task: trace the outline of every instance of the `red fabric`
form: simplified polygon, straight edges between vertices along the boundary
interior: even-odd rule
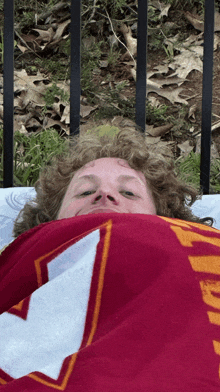
[[[28,303],[33,292],[48,282],[47,266],[58,255],[70,246],[85,238],[95,230],[99,230],[100,238],[96,252],[82,342],[79,351],[66,357],[61,366],[58,378],[54,379],[36,371],[16,379],[0,368],[0,392],[20,392],[31,391],[48,392],[54,390],[70,392],[117,392],[220,392],[220,231],[206,226],[180,220],[141,214],[108,214],[84,215],[42,224],[19,236],[0,256],[0,315],[9,313],[26,320],[28,316]],[[0,330],[0,342],[4,337],[4,330]]]

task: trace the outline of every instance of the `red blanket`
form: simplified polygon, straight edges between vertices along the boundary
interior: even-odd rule
[[[180,220],[148,215],[107,213],[109,214],[84,215],[42,224],[24,233],[5,249],[0,258],[0,392],[52,391],[83,392],[220,392],[220,230]]]

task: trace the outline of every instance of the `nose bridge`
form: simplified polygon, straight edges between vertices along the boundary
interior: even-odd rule
[[[116,201],[117,196],[117,186],[118,184],[113,181],[109,180],[106,176],[106,178],[102,178],[101,182],[99,185],[98,190],[98,194],[96,194],[95,200],[100,200],[101,198],[103,202],[104,202],[108,200],[112,201]]]
[[[115,176],[112,176],[108,174],[103,174],[101,177],[100,181],[99,179],[98,187],[99,191],[104,193],[115,192],[117,189],[118,183],[116,180]]]

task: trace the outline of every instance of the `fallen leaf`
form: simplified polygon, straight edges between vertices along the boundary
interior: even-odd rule
[[[42,126],[40,122],[36,120],[33,116],[28,122],[27,121],[25,125],[27,130],[29,128],[33,128],[37,127],[39,131],[41,128],[42,130]]]
[[[213,131],[219,128],[220,128],[220,122],[219,122],[215,124],[211,127],[211,131]]]
[[[195,114],[195,113],[197,109],[197,104],[192,105],[189,109],[188,114],[188,118],[191,122],[195,122],[196,121]]]
[[[44,42],[50,42],[53,38],[55,34],[55,33],[52,27],[51,26],[48,30],[36,29],[32,29],[32,30],[37,32],[40,35],[37,37],[35,37],[35,41],[39,43]]]
[[[61,38],[66,27],[71,23],[71,19],[69,19],[59,25],[59,27],[58,27],[54,36],[53,39],[56,40]]]
[[[57,128],[58,126],[60,130],[61,129],[65,131],[68,135],[70,135],[70,131],[68,126],[62,123],[61,121],[52,119],[50,118],[48,118],[44,125],[44,129]]]
[[[174,57],[174,61],[173,62],[169,64],[169,67],[175,70],[174,74],[172,74],[172,76],[176,75],[180,78],[182,79],[186,79],[189,73],[193,70],[197,70],[202,73],[203,71],[203,64],[200,58],[193,52],[188,50],[184,50],[182,53]]]
[[[183,12],[183,13],[185,16],[194,27],[196,29],[200,31],[204,32],[204,20],[201,20],[200,16],[197,14],[191,14],[190,12],[186,11],[187,12]],[[219,31],[220,31],[220,13],[217,11],[215,11],[214,22],[214,32]]]
[[[204,32],[204,21],[201,20],[200,16],[196,14],[196,15],[191,13],[188,11],[184,12],[183,13],[188,20],[193,26],[195,29],[200,31]]]
[[[187,101],[179,97],[179,95],[183,89],[181,88],[174,89],[170,90],[161,88],[163,83],[158,80],[155,82],[150,79],[147,79],[147,95],[152,92],[163,97],[167,99],[173,104],[176,103],[174,102],[185,104],[183,105],[188,105]],[[131,68],[131,73],[134,78],[135,81],[136,79],[136,73],[135,68]],[[172,80],[168,83],[167,81],[163,84],[172,84]]]
[[[181,152],[181,156],[185,157],[188,156],[193,149],[194,147],[189,145],[189,141],[188,140],[180,144],[178,144],[179,149],[180,147]]]
[[[161,104],[159,100],[155,97],[154,96],[150,96],[149,98],[148,96],[148,101],[150,102],[151,106],[157,108],[161,106]]]
[[[159,14],[159,18],[162,18],[164,16],[168,16],[168,12],[171,6],[171,4],[165,5],[163,4],[160,15]]]
[[[171,128],[172,130],[173,124],[168,124],[161,126],[153,128],[150,129],[150,131],[148,127],[148,132],[150,135],[155,137],[162,136],[168,132],[169,132]]]
[[[211,150],[210,154],[211,158],[211,162],[216,162],[216,159],[219,159],[219,154],[214,141],[212,142],[211,143]],[[201,135],[197,135],[196,140],[196,148],[195,153],[201,154]]]
[[[167,99],[173,104],[176,102],[177,103],[181,103],[188,106],[188,102],[180,97],[179,96],[179,95],[183,89],[181,88],[174,89],[170,90],[164,89],[159,89],[161,90],[154,88],[148,88],[147,90],[147,94],[153,92]]]
[[[166,4],[163,3],[158,0],[153,0],[149,2],[149,6],[150,5],[158,9],[160,12],[159,18],[162,18],[164,16],[168,16],[168,12],[171,6],[171,4],[166,5]]]
[[[178,85],[178,86],[185,82],[185,79],[182,79],[178,77],[173,77],[174,74],[170,75],[165,78],[161,79],[147,79],[147,84],[150,86],[154,86],[160,88],[164,86],[165,85]]]
[[[22,53],[26,52],[28,49],[28,48],[23,46],[18,43],[17,42],[17,46],[21,51]]]
[[[132,37],[131,27],[124,24],[122,24],[119,29],[123,34],[126,42],[126,45],[132,55],[135,56],[137,55],[137,39]],[[130,56],[129,52],[128,53]]]
[[[155,71],[149,71],[147,74],[149,78],[154,75],[157,74],[167,74],[169,72],[169,68],[168,65],[159,65],[155,67],[154,68]]]

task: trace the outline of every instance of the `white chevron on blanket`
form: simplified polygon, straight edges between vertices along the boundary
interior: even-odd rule
[[[48,264],[48,275],[49,281],[34,292],[30,297],[29,307],[26,320],[17,315],[6,312],[0,315],[0,332],[2,338],[0,342],[0,368],[12,377],[16,379],[28,374],[34,371],[38,371],[54,379],[58,378],[64,358],[78,351],[82,341],[87,310],[92,275],[96,254],[96,247],[100,240],[100,234],[98,229],[83,238],[56,257]]]

